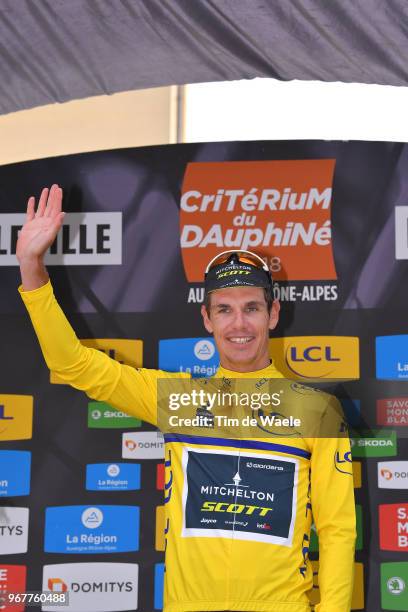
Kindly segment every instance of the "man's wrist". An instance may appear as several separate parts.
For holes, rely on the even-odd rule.
[[[37,257],[28,257],[19,259],[22,284],[23,291],[28,291],[37,289],[47,283],[49,279],[48,273],[42,259]]]

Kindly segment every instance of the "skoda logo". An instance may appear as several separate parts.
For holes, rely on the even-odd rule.
[[[100,410],[95,409],[95,410],[92,411],[91,415],[94,420],[96,420],[100,419],[102,415]]]
[[[402,593],[405,589],[405,582],[402,578],[398,577],[392,577],[388,579],[387,583],[387,587],[389,592],[395,595],[398,595]]]

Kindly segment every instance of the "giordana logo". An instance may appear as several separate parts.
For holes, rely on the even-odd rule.
[[[99,212],[97,213],[69,213],[65,216],[62,230],[58,235],[45,256],[45,265],[120,265],[122,261],[122,212]],[[9,214],[0,214],[1,233],[0,254],[0,266],[19,265],[15,255],[18,233],[25,221],[25,215],[20,213],[13,213]]]
[[[28,451],[5,451],[0,451],[0,497],[7,497],[28,495],[30,491],[30,481],[31,453]]]
[[[408,206],[395,206],[395,256],[397,260],[408,259]]]
[[[332,194],[332,183],[335,159],[320,160],[224,162],[188,163],[184,178],[180,208],[180,238],[184,266],[188,282],[202,282],[202,273],[208,261],[220,251],[233,247],[242,249],[259,250],[267,257],[276,279],[283,279],[296,280],[337,278],[332,251],[330,210]]]
[[[20,507],[3,507],[0,507],[0,548],[1,554],[15,554],[27,552],[28,540],[28,531],[29,509]]]
[[[378,485],[380,488],[397,489],[408,489],[408,461],[395,461],[391,462],[378,462]]]
[[[98,464],[89,464],[86,469],[86,490],[115,491],[136,490],[140,488],[140,465],[123,463],[117,464],[111,464],[102,463]]]
[[[365,431],[360,431],[358,436],[350,437],[350,443],[353,457],[377,457],[396,456],[397,452],[397,439],[395,431],[385,430],[369,430]]]
[[[402,503],[400,504],[384,504],[379,506],[380,549],[392,551],[408,551],[408,503]]]
[[[142,356],[143,344],[142,340],[102,338],[93,338],[89,339],[81,339],[81,343],[85,346],[96,349],[107,354],[111,358],[121,363],[137,368],[142,365]],[[51,372],[50,377],[50,382],[54,384],[66,384],[57,375]],[[97,405],[92,407],[92,411],[95,407],[98,410],[107,407],[110,411],[115,410],[107,404],[96,402]]]
[[[108,403],[92,401],[88,403],[88,428],[95,428],[118,429],[125,429],[133,427],[140,427],[141,423],[140,419],[135,418],[127,414],[112,407]]]
[[[5,610],[10,609],[6,601],[6,592],[26,592],[26,566],[14,565],[0,565],[0,610]],[[23,612],[25,608],[24,604],[18,605],[12,605],[12,612]]]
[[[311,378],[359,378],[359,341],[358,337],[312,336],[276,338],[269,341],[270,352],[278,369],[288,378]]]
[[[383,399],[377,400],[377,422],[379,425],[396,426],[408,426],[408,397],[395,397],[393,398]]]
[[[171,372],[185,372],[189,373],[194,377],[200,377],[211,376],[216,373],[219,363],[219,355],[212,338],[183,338],[181,339],[175,339],[161,340],[159,343],[159,368]]]
[[[90,529],[96,529],[102,524],[103,520],[103,513],[97,508],[87,508],[82,514],[81,519],[84,526]]]
[[[79,610],[87,610],[87,612],[112,612],[124,610],[136,610],[138,606],[138,565],[130,563],[75,563],[71,564],[64,564],[46,565],[43,569],[43,580],[42,585],[43,591],[62,592],[69,592],[69,606],[64,606],[64,610],[75,612]],[[60,606],[47,606],[42,607],[43,611],[60,612]]]
[[[164,440],[163,435],[159,432],[142,432],[138,433],[134,432],[129,432],[122,434],[122,457],[125,459],[164,459]]]
[[[209,340],[199,340],[194,347],[194,355],[199,359],[206,361],[210,359],[214,356],[215,352],[215,347],[213,341]]]
[[[380,379],[391,380],[408,379],[408,335],[395,335],[391,336],[381,336],[376,338],[376,376]]]
[[[388,562],[381,564],[380,568],[381,576],[381,605],[382,609],[393,610],[408,610],[408,562]]]
[[[135,506],[114,506],[105,505],[96,507],[76,506],[46,508],[45,537],[44,552],[58,552],[76,554],[88,554],[122,552],[129,552],[139,550],[139,508]]]
[[[8,395],[0,394],[0,441],[30,439],[32,435],[33,407],[33,397],[25,395]]]

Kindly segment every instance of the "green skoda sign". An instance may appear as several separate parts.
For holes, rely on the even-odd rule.
[[[381,564],[381,608],[388,610],[408,611],[408,562],[389,562]]]
[[[376,457],[397,456],[397,443],[396,432],[391,430],[368,430],[359,432],[358,436],[351,432],[350,439],[351,449],[353,458],[368,457]]]
[[[88,402],[88,427],[91,428],[116,429],[127,429],[141,426],[141,420],[133,417],[123,412],[117,410],[108,404],[103,402]]]

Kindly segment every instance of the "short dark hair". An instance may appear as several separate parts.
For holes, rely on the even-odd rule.
[[[265,300],[267,307],[268,315],[271,311],[274,298],[272,291],[270,288],[263,288],[263,289]],[[210,316],[211,298],[211,291],[210,293],[206,293],[204,299],[204,305],[207,312],[207,315]]]

